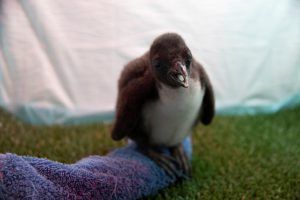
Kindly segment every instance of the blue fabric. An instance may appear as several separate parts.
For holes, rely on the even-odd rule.
[[[176,181],[175,177],[167,176],[165,172],[151,160],[139,152],[135,144],[132,143],[127,146],[116,150],[105,156],[92,156],[84,158],[73,164],[64,164],[46,159],[26,156],[21,156],[9,153],[5,154],[0,154],[0,199],[90,199],[103,199],[107,200],[112,199],[137,199],[146,196],[155,194],[160,190],[168,186]],[[189,138],[184,141],[185,150],[190,158],[191,156],[191,143]]]

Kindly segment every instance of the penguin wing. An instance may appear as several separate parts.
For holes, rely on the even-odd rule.
[[[120,140],[126,136],[138,134],[142,134],[143,130],[142,110],[145,103],[157,97],[157,93],[155,85],[155,80],[150,71],[147,60],[143,57],[137,59],[132,61],[125,66],[121,74],[119,81],[118,94],[116,110],[116,117],[111,134],[112,139],[116,140]]]
[[[198,73],[199,79],[199,80],[201,83],[202,89],[204,89],[204,96],[202,102],[202,103],[198,117],[198,120],[202,122],[205,125],[207,125],[211,123],[215,114],[215,101],[213,88],[208,76],[206,72],[200,63],[194,61],[193,64]]]

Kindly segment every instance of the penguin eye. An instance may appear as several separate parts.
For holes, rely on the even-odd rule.
[[[158,62],[155,66],[155,68],[161,68],[162,67],[161,63]]]
[[[190,65],[192,61],[191,57],[190,59],[189,57],[186,61],[186,67],[190,67]]]
[[[157,69],[162,69],[165,65],[165,63],[163,61],[155,60],[152,62],[152,66]]]
[[[156,68],[160,68],[161,65],[159,61],[157,60],[153,60],[152,62],[152,66],[154,66]]]
[[[192,55],[190,51],[188,51],[186,55],[186,66],[189,67],[192,61]]]

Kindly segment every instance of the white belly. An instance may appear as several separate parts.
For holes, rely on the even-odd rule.
[[[193,81],[191,78],[189,88],[182,88],[174,89],[164,85],[162,87],[159,91],[159,99],[146,105],[143,111],[144,120],[147,131],[149,131],[150,142],[155,145],[173,146],[180,143],[185,137],[189,135],[193,124],[198,116],[200,107],[201,107],[204,92],[201,88],[199,81]]]

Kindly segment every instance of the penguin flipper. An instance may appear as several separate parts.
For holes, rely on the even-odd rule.
[[[199,121],[200,121],[205,125],[207,125],[211,123],[214,117],[215,113],[215,101],[213,88],[209,78],[206,72],[202,66],[202,65],[195,61],[194,63],[193,63],[199,74],[199,78],[201,83],[201,85],[205,91],[199,115]]]
[[[124,69],[119,80],[119,87],[117,103],[116,110],[116,117],[111,134],[111,137],[115,140],[120,140],[126,136],[140,134],[144,131],[141,130],[143,127],[142,110],[145,103],[157,97],[158,95],[156,90],[155,81],[150,71],[150,68],[144,57],[139,58],[129,63]]]

